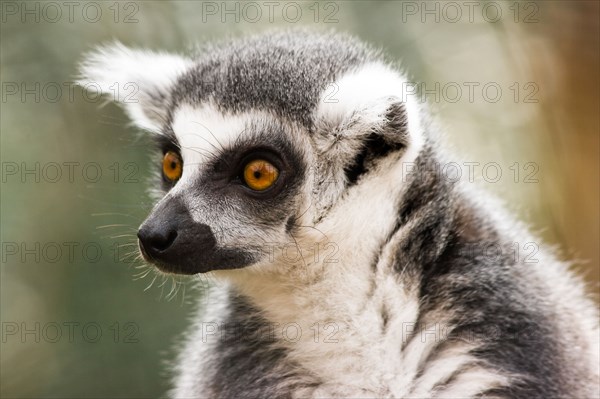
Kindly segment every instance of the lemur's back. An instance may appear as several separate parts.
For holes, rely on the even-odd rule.
[[[210,47],[195,58],[137,52],[118,46],[93,54],[81,68],[88,79],[103,80],[108,92],[111,74],[140,83],[139,102],[123,104],[139,125],[158,134],[162,160],[163,197],[138,232],[143,256],[164,271],[189,274],[210,272],[218,284],[208,293],[182,348],[172,396],[179,398],[202,397],[476,397],[537,398],[598,396],[598,332],[596,307],[585,296],[583,284],[543,246],[533,258],[514,249],[538,242],[487,195],[464,183],[451,181],[436,173],[445,156],[421,106],[404,95],[406,80],[371,49],[346,36],[295,31],[274,33]],[[162,66],[159,80],[138,65],[150,62]],[[131,69],[113,70],[130,62]]]

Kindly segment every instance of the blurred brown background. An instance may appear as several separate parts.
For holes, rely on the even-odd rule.
[[[252,2],[262,14],[240,2],[221,2],[175,1],[71,2],[1,2],[0,15],[2,102],[0,112],[2,179],[0,204],[2,255],[0,292],[2,329],[0,386],[2,397],[37,398],[147,398],[165,395],[168,374],[162,362],[169,359],[198,293],[180,290],[167,301],[172,283],[159,281],[145,291],[154,274],[135,281],[137,262],[129,262],[124,252],[135,252],[135,231],[151,205],[145,185],[152,168],[146,140],[138,137],[120,108],[87,98],[72,82],[82,53],[101,43],[116,39],[133,46],[182,51],[199,42],[228,35],[238,36],[273,28],[300,26],[347,31],[385,50],[391,59],[398,61],[423,92],[458,160],[481,163],[475,168],[476,184],[498,195],[547,242],[552,245],[587,279],[591,295],[598,297],[599,263],[599,24],[600,10],[598,1],[522,1],[473,2],[470,10],[462,2],[362,1],[273,3]],[[97,181],[81,173],[81,167],[95,162],[103,174]],[[493,183],[482,166],[498,164],[503,176]],[[80,162],[74,179],[68,179],[64,162]],[[54,182],[47,167],[54,162],[62,166],[62,175]],[[77,245],[72,257],[68,255],[68,245]],[[33,174],[21,175],[22,169],[34,169]],[[56,97],[56,85],[63,88],[60,97]],[[36,165],[42,175],[36,182]],[[470,100],[469,85],[475,89]],[[115,245],[126,249],[117,253]]]

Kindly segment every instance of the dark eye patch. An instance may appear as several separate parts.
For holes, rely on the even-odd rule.
[[[237,197],[264,201],[276,197],[280,200],[295,191],[296,187],[301,181],[298,177],[304,175],[306,168],[301,155],[288,139],[286,128],[275,122],[268,123],[262,122],[247,127],[244,134],[240,135],[231,146],[223,149],[206,163],[206,178],[216,183],[214,187]],[[263,159],[273,165],[279,172],[279,179],[272,188],[261,192],[253,192],[244,182],[243,176],[245,167],[250,161]]]

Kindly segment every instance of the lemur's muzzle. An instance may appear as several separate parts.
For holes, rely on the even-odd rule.
[[[214,234],[209,225],[194,222],[185,205],[180,198],[173,198],[166,198],[157,205],[138,230],[139,248],[145,260],[154,264],[162,271],[183,274],[193,274],[211,271],[217,269],[226,269],[242,267],[251,262],[241,251],[218,248]]]

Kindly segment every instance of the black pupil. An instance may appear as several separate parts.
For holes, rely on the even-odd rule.
[[[261,172],[259,170],[255,170],[257,171],[253,171],[255,172],[253,173],[255,178],[258,179],[261,177]]]
[[[171,169],[176,169],[176,162],[174,161],[172,161],[170,165]]]

